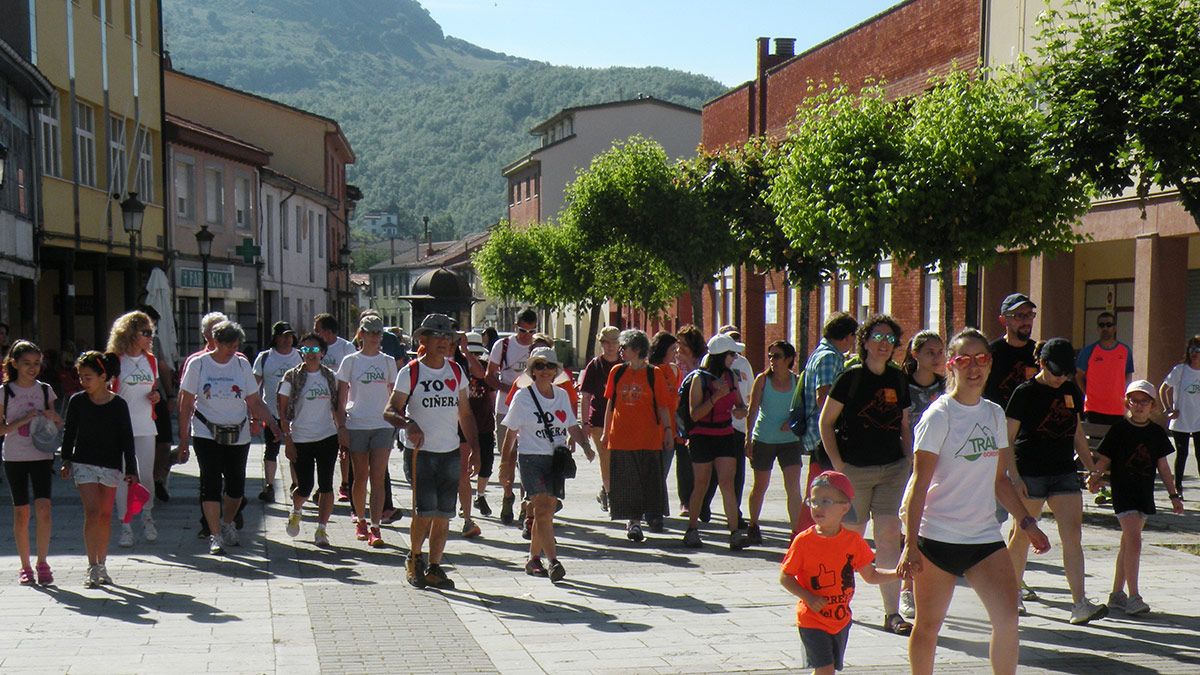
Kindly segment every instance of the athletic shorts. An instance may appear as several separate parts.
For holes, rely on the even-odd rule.
[[[54,463],[53,459],[28,461],[4,461],[4,472],[9,482],[13,506],[26,506],[30,504],[31,498],[30,486],[32,485],[32,499],[50,499]]]
[[[793,442],[775,444],[756,441],[752,441],[752,453],[751,466],[754,471],[771,471],[776,459],[782,469],[801,464],[802,447],[801,442],[798,440]]]
[[[799,627],[799,633],[804,649],[808,668],[816,669],[833,665],[835,670],[841,670],[844,666],[844,655],[848,640],[848,635],[851,623],[847,623],[845,627],[837,633],[831,634],[821,629],[813,628]]]
[[[918,549],[927,560],[944,571],[957,577],[962,577],[969,570],[995,552],[1005,548],[1005,543],[1001,541],[978,544],[963,544],[949,543],[918,537]]]
[[[717,458],[729,458],[736,459],[744,453],[744,445],[738,443],[738,434],[732,433],[724,436],[704,435],[691,435],[688,444],[692,463],[711,463]]]
[[[1075,472],[1046,476],[1025,476],[1021,477],[1027,489],[1029,497],[1033,499],[1045,499],[1051,496],[1066,494],[1079,494],[1081,490],[1081,483],[1079,475]]]
[[[364,453],[371,450],[392,448],[396,429],[389,427],[365,430],[349,429],[349,453]]]
[[[860,467],[845,463],[843,472],[850,480],[856,494],[852,501],[854,518],[847,514],[847,522],[863,524],[870,518],[887,517],[898,517],[900,507],[911,470],[911,462],[906,457],[889,464]]]
[[[461,465],[459,449],[447,452],[420,451],[416,453],[415,482],[414,486],[417,516],[422,517],[450,519],[454,517],[457,507]],[[412,464],[412,453],[405,453],[406,464]]]

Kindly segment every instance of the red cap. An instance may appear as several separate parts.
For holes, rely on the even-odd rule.
[[[814,484],[823,480],[831,486],[844,494],[847,499],[853,500],[855,493],[854,488],[849,478],[842,473],[831,470],[823,472],[814,479]]]

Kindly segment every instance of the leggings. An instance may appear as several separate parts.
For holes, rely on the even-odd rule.
[[[1196,454],[1198,466],[1200,463],[1200,431],[1194,432],[1187,432],[1171,431],[1176,451],[1176,456],[1174,466],[1175,488],[1177,493],[1183,494],[1182,484],[1188,456],[1188,441],[1190,436],[1192,441],[1193,449]]]
[[[479,427],[478,438],[478,443],[480,451],[479,462],[479,470],[478,477],[483,478],[490,478],[493,472],[496,447],[494,429]]]
[[[249,448],[249,444],[228,446],[219,445],[211,439],[195,438],[193,440],[200,471],[200,498],[202,502],[220,501],[222,496],[222,486],[224,496],[234,499],[241,499],[244,495],[246,468]]]
[[[333,475],[338,455],[338,437],[334,435],[325,439],[312,442],[295,442],[297,457],[294,465],[298,483],[292,494],[308,497],[312,493],[315,468],[318,492],[322,494],[331,493],[333,489]]]
[[[10,485],[10,489],[12,500],[14,506],[28,506],[30,502],[30,488],[32,484],[32,499],[51,499],[52,479],[54,472],[54,459],[47,460],[21,461],[4,461],[4,470]]]
[[[678,496],[681,506],[686,506],[690,504],[691,493],[694,485],[694,478],[692,464],[689,449],[685,442],[676,438],[675,449],[675,470]],[[669,508],[665,513],[670,513]]]
[[[134,436],[134,447],[137,466],[138,481],[149,489],[153,487],[156,440],[156,436]],[[122,480],[118,485],[116,491],[116,512],[119,519],[123,520],[128,507],[127,503],[129,484]],[[143,518],[149,518],[153,507],[154,500],[150,499],[143,507]]]
[[[263,431],[264,443],[265,443],[263,459],[269,462],[277,462],[280,448],[280,441],[271,431],[269,426],[264,426]],[[278,424],[278,419],[274,418],[276,423]]]

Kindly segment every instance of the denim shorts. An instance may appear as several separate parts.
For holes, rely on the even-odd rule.
[[[452,519],[457,508],[461,461],[459,449],[442,453],[428,451],[417,451],[414,486],[417,516],[424,517]],[[406,466],[412,471],[412,451],[404,453]]]
[[[829,633],[821,629],[815,628],[799,627],[799,633],[805,652],[807,667],[817,669],[833,665],[835,670],[841,670],[844,666],[844,655],[847,645],[849,632],[851,624],[847,623],[845,627],[837,633]]]
[[[395,431],[391,426],[381,428],[365,430],[349,429],[349,452],[356,453],[364,453],[376,449],[392,449]]]
[[[549,494],[562,499],[565,495],[565,481],[553,475],[553,455],[531,454],[518,454],[517,458],[522,488],[526,494],[532,497],[540,494]]]
[[[83,463],[73,463],[71,465],[71,474],[74,482],[77,486],[85,484],[96,483],[115,489],[125,477],[120,470]]]
[[[1021,477],[1027,489],[1029,497],[1033,499],[1044,499],[1052,496],[1066,494],[1078,494],[1081,490],[1081,483],[1079,475],[1074,472],[1046,476],[1025,476]]]

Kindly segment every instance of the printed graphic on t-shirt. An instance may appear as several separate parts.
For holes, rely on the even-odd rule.
[[[126,363],[133,363],[134,367],[132,371],[121,374],[122,385],[128,387],[132,387],[145,384],[153,384],[153,375],[149,369],[148,364],[144,359],[138,360],[131,359]]]
[[[206,400],[230,400],[243,398],[243,391],[235,378],[221,375],[210,375],[206,373],[201,395]]]
[[[316,380],[316,383],[308,386],[304,394],[304,400],[308,401],[323,400],[329,400],[332,394],[329,389],[327,383],[324,378],[308,378],[311,380]]]
[[[898,394],[894,388],[883,388],[876,391],[872,399],[859,411],[858,416],[864,426],[868,428],[887,430],[899,430],[903,412],[898,405]]]
[[[639,404],[642,399],[648,395],[647,389],[637,382],[630,383],[621,385],[618,392],[618,401],[621,405],[630,406],[635,406]]]
[[[987,426],[976,423],[961,447],[955,451],[954,456],[970,462],[976,461],[982,457],[991,457],[999,455],[995,439],[995,433]]]
[[[437,408],[456,407],[458,403],[458,397],[456,393],[458,382],[454,377],[448,377],[441,379],[427,379],[423,377],[418,380],[416,389],[411,400],[415,399],[418,406],[428,409]]]
[[[1055,398],[1051,401],[1049,409],[1037,428],[1037,433],[1049,439],[1063,439],[1072,437],[1076,429],[1076,413],[1072,405],[1072,395],[1065,395],[1061,398]]]

